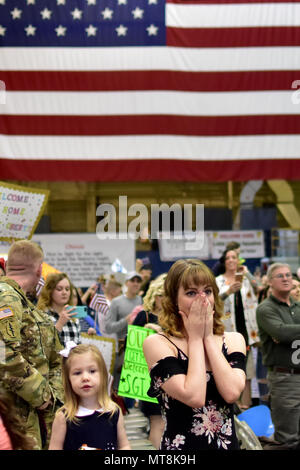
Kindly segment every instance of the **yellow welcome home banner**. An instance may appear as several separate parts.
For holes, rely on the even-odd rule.
[[[45,209],[49,194],[48,190],[24,187],[3,182],[0,182],[0,240],[4,240],[11,241],[19,239],[30,239],[35,231],[39,221]]]

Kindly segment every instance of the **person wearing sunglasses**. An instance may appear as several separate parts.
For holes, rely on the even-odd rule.
[[[293,287],[291,270],[289,264],[275,263],[269,267],[267,275],[272,294],[257,307],[257,322],[261,341],[263,361],[264,365],[268,367],[268,380],[270,393],[271,415],[275,430],[274,437],[275,441],[269,448],[284,449],[300,449],[300,302],[294,300],[290,294]]]

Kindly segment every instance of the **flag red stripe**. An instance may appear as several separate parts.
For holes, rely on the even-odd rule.
[[[215,47],[258,47],[281,46],[299,46],[300,42],[300,28],[298,27],[257,27],[217,28],[175,28],[171,27],[167,28],[167,42],[168,46],[183,47],[204,47],[208,48]]]
[[[286,134],[300,134],[300,115],[264,115],[242,116],[177,116],[172,115],[120,116],[45,116],[35,115],[31,116],[15,115],[3,115],[0,121],[0,133],[8,135],[35,135],[40,136],[45,135],[81,135],[85,136],[102,135],[149,135],[153,134],[168,135],[206,136],[247,135]]]
[[[204,181],[208,182],[243,181],[259,179],[284,179],[295,180],[299,179],[300,169],[300,160],[282,159],[269,161],[263,160],[247,161],[243,160],[235,161],[209,161],[147,160],[99,161],[54,161],[17,160],[1,159],[1,178],[6,179],[13,179],[25,181],[96,181],[100,182],[149,181],[193,181],[197,182]]]
[[[100,72],[48,71],[1,71],[1,80],[5,82],[7,91],[116,91],[163,90],[186,91],[215,91],[219,92],[230,91],[281,90],[290,90],[292,82],[300,78],[300,70],[274,71],[199,72],[185,72],[163,71],[155,71]]]

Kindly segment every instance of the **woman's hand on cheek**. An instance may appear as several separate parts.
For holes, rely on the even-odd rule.
[[[208,302],[206,313],[205,330],[205,337],[212,336],[213,334],[213,325],[214,311],[212,305]]]
[[[185,329],[189,337],[189,338],[194,337],[200,338],[199,337],[203,338],[205,331],[205,310],[206,310],[202,296],[198,295],[192,303],[188,314],[184,312],[179,310],[179,314],[181,315]]]

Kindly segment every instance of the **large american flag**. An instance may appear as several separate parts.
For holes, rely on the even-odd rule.
[[[134,181],[157,180],[200,181],[219,181],[281,178],[300,179],[300,101],[297,90],[300,84],[300,1],[178,0],[0,0],[0,77],[2,88],[6,87],[5,104],[0,104],[0,178],[5,179],[28,180]]]

